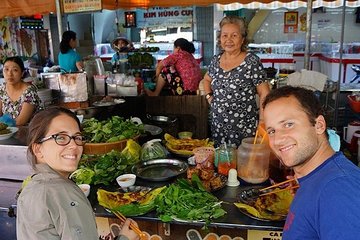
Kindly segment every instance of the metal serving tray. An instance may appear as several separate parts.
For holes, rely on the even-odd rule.
[[[188,167],[187,163],[183,161],[175,159],[154,159],[156,160],[151,160],[143,162],[133,166],[132,171],[136,176],[142,179],[150,181],[166,181],[186,172]]]

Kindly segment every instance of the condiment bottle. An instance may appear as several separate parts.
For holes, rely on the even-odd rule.
[[[216,150],[215,161],[217,164],[217,169],[219,174],[225,175],[227,176],[230,169],[236,169],[236,163],[237,159],[236,148],[235,146],[228,146],[226,144],[222,145]]]

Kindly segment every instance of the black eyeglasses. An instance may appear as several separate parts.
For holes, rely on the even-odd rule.
[[[54,139],[57,144],[61,146],[65,146],[69,144],[72,138],[74,140],[76,145],[80,146],[84,146],[86,142],[85,137],[79,134],[72,136],[62,133],[58,133],[47,137],[42,138],[38,143],[42,143],[48,140],[53,139]]]

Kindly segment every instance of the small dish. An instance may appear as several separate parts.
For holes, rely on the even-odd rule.
[[[182,131],[184,132],[179,132],[178,135],[180,139],[191,139],[193,134],[192,132],[186,131]]]
[[[125,188],[129,187],[134,185],[136,180],[136,175],[134,174],[125,174],[118,176],[116,179],[117,182],[120,187]]]
[[[8,127],[8,128],[10,131],[10,133],[5,134],[1,134],[0,136],[0,140],[5,140],[11,138],[18,130],[18,128],[16,127]]]
[[[91,188],[89,184],[80,184],[78,185],[79,187],[83,192],[86,197],[88,197],[90,192],[90,188]]]

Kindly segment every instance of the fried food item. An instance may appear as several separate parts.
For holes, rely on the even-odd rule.
[[[283,220],[288,212],[291,203],[293,199],[293,195],[290,193],[290,189],[289,190],[276,193],[258,197],[255,201],[248,202],[247,204],[243,203],[234,203],[238,208],[243,209],[253,216],[258,218],[272,220]]]
[[[209,179],[209,181],[203,180],[201,180],[202,183],[205,189],[209,192],[211,191],[211,183]]]
[[[6,134],[11,133],[10,129],[2,129],[4,130],[0,130],[0,135],[2,135]]]
[[[8,125],[4,123],[0,122],[0,131],[4,130],[8,128]]]
[[[195,168],[188,168],[187,171],[187,178],[190,179],[191,179],[192,175],[195,174],[199,176],[200,170],[201,169]]]
[[[191,155],[193,154],[192,150],[198,147],[209,146],[213,146],[213,143],[208,140],[210,139],[178,139],[166,133],[164,136],[165,141],[165,145],[169,150],[178,154]]]
[[[220,176],[217,176],[213,177],[210,181],[211,189],[216,189],[220,188],[223,184],[223,182]]]
[[[223,180],[224,176],[221,176],[217,174],[215,174],[214,170],[206,169],[200,169],[196,167],[191,167],[193,168],[188,168],[187,173],[187,179],[191,179],[193,174],[194,174],[198,175],[204,187],[207,191],[213,191],[223,187],[226,181]]]
[[[200,179],[205,180],[211,180],[209,179],[213,178],[214,174],[214,170],[208,169],[201,169],[200,172]]]

